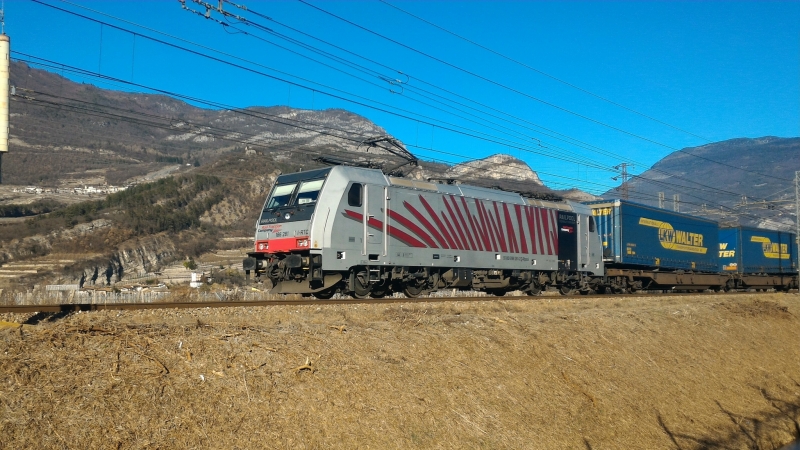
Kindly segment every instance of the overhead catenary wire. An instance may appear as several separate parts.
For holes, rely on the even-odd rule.
[[[612,153],[587,143],[576,140],[570,137],[525,120],[514,116],[510,116],[545,130],[556,135],[554,136],[543,132],[539,130],[531,129],[533,131],[544,134],[549,137],[554,138],[591,151],[595,151],[606,156],[622,159],[626,159],[641,166],[646,166],[646,164],[627,158]],[[66,0],[59,0],[65,3],[88,10],[101,15],[130,24],[176,39],[199,46],[206,49],[253,64],[273,70],[272,68],[225,53],[202,45],[155,30],[126,20],[115,17],[105,13],[88,8],[84,6],[75,4]],[[258,16],[269,20],[279,25],[308,37],[327,44],[347,53],[361,58],[385,68],[395,71],[399,74],[406,75],[401,71],[397,71],[390,67],[342,48],[297,29],[281,23],[269,17],[251,9],[244,9]],[[690,156],[714,163],[733,168],[741,171],[753,173],[765,176],[769,176],[778,179],[780,178],[773,175],[768,175],[740,167],[731,165],[690,153],[691,152],[681,149],[679,151]],[[693,180],[690,180],[674,174],[665,171],[661,169],[651,168],[655,172],[686,181],[711,190],[719,190],[719,188],[708,186]],[[454,95],[469,101],[473,102],[475,101],[426,82],[422,81],[424,83],[449,93],[450,95]],[[280,34],[264,26],[258,25],[261,28],[268,31],[272,34],[281,37],[285,39],[289,39],[293,42],[297,43],[297,41]],[[484,104],[476,103],[482,106],[493,110],[505,115],[509,115],[508,114]],[[403,87],[412,90],[418,90],[420,89],[407,84]],[[225,0],[227,2],[239,8],[243,8],[242,6]],[[649,178],[639,177],[640,182],[650,180]],[[557,149],[562,149],[549,143],[548,145]],[[437,95],[429,91],[421,90],[432,95]],[[335,56],[323,51],[323,53],[335,58]],[[385,76],[380,76],[380,79],[387,80]],[[541,140],[537,140],[542,148]],[[249,23],[253,24],[255,23],[249,20]],[[727,195],[733,195],[735,194],[725,193]],[[740,192],[734,195],[742,195]],[[222,23],[224,26],[229,24]],[[543,154],[538,151],[537,154]],[[604,165],[603,167],[606,171],[607,170]],[[364,68],[359,65],[358,67]],[[415,79],[419,80],[416,76]],[[411,112],[406,110],[402,111]],[[243,18],[238,19],[245,20]],[[449,99],[447,101],[453,101]],[[445,98],[440,96],[440,98]]]
[[[178,133],[185,133],[186,129],[177,129],[173,126],[163,123],[148,122],[119,114],[113,114],[78,106],[48,101],[24,96],[20,99],[43,104],[48,107],[53,107],[57,108],[64,107],[86,114],[129,122],[139,125],[155,127]],[[217,127],[210,127],[206,125],[189,122],[184,119],[180,119],[181,122],[187,122],[203,134],[226,140],[243,143],[250,145],[261,146],[256,141],[230,138],[230,134],[240,134],[236,131]],[[468,166],[475,163],[480,163],[483,170],[502,175],[511,175],[511,173],[495,169],[485,167],[486,162],[478,159],[463,161],[449,161],[436,160],[440,162],[454,163]],[[47,95],[84,104],[89,103],[81,100],[25,89],[33,94]],[[135,113],[148,117],[173,122],[178,119],[146,113]],[[431,151],[447,156],[462,157],[460,155],[430,148]],[[108,105],[93,104],[98,107],[130,112],[129,110]],[[577,180],[574,178],[562,175],[542,172],[543,174],[569,180]],[[314,154],[320,153],[305,150],[299,153]],[[607,188],[611,186],[608,185],[600,185]]]
[[[202,100],[166,91],[145,87],[154,91],[168,95],[179,97],[181,97],[202,103],[210,103]],[[135,83],[128,82],[101,74],[93,74],[96,76],[105,79],[111,79],[121,83],[126,84],[141,86]],[[699,199],[703,203],[698,203],[698,205],[704,204],[716,204],[710,200],[691,194],[684,194]],[[63,70],[67,68],[71,70],[77,70],[65,64],[49,61]],[[462,157],[461,155],[457,155],[432,149],[428,149],[430,151]],[[575,180],[585,182],[585,181],[560,175],[556,175],[557,177]],[[611,186],[605,185],[601,185],[598,183],[590,183],[595,185],[599,185],[607,188],[611,188]],[[79,71],[88,74],[92,72],[81,69],[77,69]],[[552,176],[555,174],[540,172],[544,175]],[[722,208],[728,208],[723,205],[718,205]],[[685,202],[683,203],[690,204],[689,202]]]
[[[518,143],[509,143],[502,138],[481,136],[481,132],[456,125],[406,110],[402,110],[396,107],[325,85],[308,80],[274,69],[270,69],[326,88],[347,95],[364,100],[358,101],[318,89],[316,91],[334,98],[398,117],[423,123],[441,128],[445,130],[491,143],[510,146],[516,149],[559,159],[559,157],[548,154],[532,148],[523,146]],[[309,86],[279,77],[248,67],[190,49],[120,27],[77,13],[70,11],[36,0],[30,0],[94,22],[101,23],[119,30],[131,33],[150,40],[231,66],[243,70],[294,86],[312,90]],[[393,108],[403,111],[403,113],[392,111],[386,108]],[[364,102],[374,103],[382,106],[375,106]],[[567,161],[580,164],[580,161]],[[414,113],[417,117],[410,115]],[[431,120],[438,122],[434,124]]]
[[[524,127],[536,132],[544,134],[549,137],[557,139],[606,156],[622,159],[629,159],[607,151],[600,148],[564,135],[540,126],[540,125],[515,117],[516,119],[524,121],[552,133],[558,136],[551,135],[543,132],[517,123],[515,125]],[[260,17],[265,18],[294,31],[348,53],[362,58],[373,63],[392,70],[396,70],[382,64],[371,59],[361,56],[329,42],[313,36],[309,34],[283,24],[265,15],[248,8],[244,9]],[[765,174],[745,168],[718,161],[688,152],[687,150],[674,148],[674,150],[705,161],[717,164],[745,172],[771,177],[777,179],[783,179],[772,175]],[[717,190],[728,195],[743,195],[739,193],[733,193],[700,183],[657,168],[651,168],[653,171],[692,183],[704,187],[708,189]],[[478,110],[475,108],[438,95],[429,91],[418,88],[408,83],[402,83],[403,91],[411,91],[420,90],[429,94],[474,110]],[[264,26],[252,21],[236,16],[245,23],[256,26],[273,34],[296,43],[298,42],[293,39],[282,35]],[[436,88],[485,107],[499,112],[506,115],[504,112],[497,110],[486,105],[467,98],[437,86],[431,85]],[[309,48],[316,53],[340,60],[341,58],[326,52],[318,50],[303,43],[297,43],[305,48]],[[650,179],[645,177],[641,177],[636,178],[641,181],[649,181]],[[642,166],[647,166],[639,161],[630,160]],[[408,76],[404,72],[397,70],[397,73]],[[429,96],[421,95],[429,100]],[[498,116],[489,114],[490,116],[498,118]],[[380,76],[381,79],[386,79],[384,76]],[[243,6],[233,4],[238,7]],[[419,78],[414,77],[415,80]]]
[[[720,192],[726,195],[739,196],[743,194],[739,193],[731,193],[711,186],[705,185],[696,181],[687,179],[664,171],[660,169],[659,169],[654,168],[650,170],[653,170],[657,172],[662,173],[671,177],[674,177],[678,179],[682,179],[693,184],[695,184],[709,190],[715,190]],[[220,52],[211,48],[203,46],[200,44],[194,43],[181,38],[177,38],[175,39],[179,39],[184,42],[188,42],[194,45],[198,45],[198,46],[220,53],[225,54],[224,52]],[[227,54],[225,55],[230,56],[238,59],[242,61],[244,61],[267,68],[271,70],[276,70],[251,61],[250,61],[230,55]],[[558,156],[554,156],[551,154],[545,154],[541,151],[537,151],[533,153],[541,154],[545,156],[549,156],[553,157],[557,159],[567,160],[568,162],[572,162],[564,158],[559,158]],[[73,3],[69,2],[65,0],[60,0],[63,2],[90,10],[91,11],[96,12],[96,11],[86,8],[80,5],[76,5]],[[590,145],[592,144],[588,144],[582,143],[589,147],[594,148],[600,150],[604,154],[609,155],[609,153],[605,151],[603,151],[597,147]],[[646,181],[650,180],[649,178],[639,177],[640,182],[641,181]],[[116,19],[121,20],[126,23],[134,24],[132,23],[132,22],[121,19],[116,18]],[[114,17],[107,14],[98,12],[98,13],[103,15],[107,17]],[[268,17],[259,13],[253,12],[253,13],[258,15],[262,17]],[[413,112],[406,110],[399,109],[402,111],[408,112],[409,113],[414,114]],[[426,119],[437,120],[439,119],[434,119],[429,117],[424,116]],[[695,156],[690,153],[686,152],[687,151],[679,150],[690,155]],[[734,166],[729,166],[736,168],[740,170],[744,170],[744,169]],[[127,31],[136,35],[135,32],[133,32],[129,30],[124,30]],[[385,105],[387,104],[378,103],[380,104],[391,107],[391,105]],[[540,147],[545,147],[541,145],[541,141],[539,140]],[[157,32],[163,35],[167,35],[166,34],[156,31]],[[303,80],[310,82],[314,83],[313,81],[307,80]],[[696,157],[698,157],[702,159],[708,159],[698,156]],[[582,160],[584,165],[586,160]],[[233,4],[238,7],[242,7],[241,6]],[[619,157],[618,155],[614,155],[614,157]],[[717,161],[710,160],[708,161],[715,162]],[[587,148],[588,147],[580,146],[583,148]],[[133,25],[139,26],[137,23]],[[640,165],[644,165],[645,164],[639,163]],[[59,9],[61,8],[54,7],[54,8]],[[631,162],[637,162],[632,160],[631,160]],[[761,175],[768,176],[768,175],[761,174]],[[247,10],[251,12],[253,11],[251,10]],[[79,15],[77,15],[83,17],[85,16]],[[172,36],[170,37],[174,38],[176,37]],[[280,72],[284,74],[286,73],[284,72]],[[547,144],[551,146],[553,145],[551,144]],[[581,164],[581,161],[577,163]],[[49,5],[45,4],[45,5],[50,6],[52,5]],[[67,12],[71,13],[72,12],[66,11]],[[228,25],[226,24],[222,23],[224,24],[222,25]],[[293,75],[289,74],[287,74],[291,76]],[[202,2],[197,2],[200,3],[204,3]],[[361,97],[359,98],[363,98],[365,97]],[[40,3],[42,2],[37,2]],[[153,29],[148,29],[151,30]]]
[[[624,105],[574,84],[543,71],[525,63],[456,33],[397,6],[385,0],[378,0],[382,3],[411,17],[459,39],[493,54],[504,59],[534,72],[605,102],[655,122],[686,134],[703,140],[707,142],[713,142],[710,139],[666,122],[657,118]]]
[[[709,190],[717,191],[723,194],[733,196],[739,196],[742,194],[728,191],[718,188],[711,186],[706,185],[693,180],[691,180],[678,176],[674,174],[668,173],[662,170],[654,168],[650,170],[653,170],[657,172],[663,173],[670,176],[675,178],[684,180],[691,183],[695,184]],[[276,34],[273,31],[261,25],[258,25],[254,22],[250,21],[238,16],[235,17],[243,23],[254,25],[264,30],[266,30],[274,34]],[[588,144],[585,144],[589,147],[580,146],[591,150],[596,149],[607,155],[611,155],[607,152],[602,150],[597,147],[592,146]],[[644,177],[638,177],[637,179],[644,182],[650,182],[651,179]],[[195,2],[205,5],[210,8],[212,6],[198,0],[197,0]],[[609,170],[606,166],[597,166],[604,169]],[[261,14],[255,13],[262,17],[268,17]],[[583,165],[587,165],[584,160],[580,160],[583,161]],[[701,157],[697,156],[702,159],[707,159],[702,157]],[[551,147],[552,147],[552,144],[547,144]],[[428,106],[432,106],[433,105],[425,104]],[[619,156],[617,155],[613,155],[614,157]],[[252,33],[248,35],[253,36]],[[730,167],[736,167],[735,165]],[[659,183],[663,185],[663,182]],[[564,158],[558,158],[561,159],[566,159]],[[248,9],[248,11],[253,11]],[[284,46],[280,48],[285,48]],[[462,117],[461,115],[457,117]],[[560,148],[559,146],[555,148]],[[196,12],[194,13],[201,14]],[[410,88],[410,86],[407,87]]]
[[[474,163],[481,163],[481,170],[502,174],[510,175],[511,173],[495,169],[485,167],[485,162],[478,159],[467,161],[460,161],[456,163],[468,166]],[[150,125],[169,129],[172,131],[186,131],[184,130],[174,130],[174,128],[168,127],[161,123],[154,124],[150,124],[140,121],[133,121],[137,124],[144,125]],[[133,118],[117,115],[119,114],[107,114],[106,117],[110,117],[118,120],[129,121]],[[463,156],[448,152],[429,148],[428,150],[448,156],[461,157]],[[577,180],[574,178],[562,175],[540,172],[546,175],[553,176],[569,180]],[[222,129],[216,129],[227,134],[236,133],[234,130]],[[685,201],[684,204],[701,206],[704,203],[697,203]],[[57,105],[52,102],[42,102],[48,103],[50,107],[67,106],[71,105]],[[92,114],[102,115],[96,111],[88,111],[85,110],[81,112]],[[191,124],[198,128],[209,128],[205,125]],[[176,120],[173,118],[160,116],[156,117],[167,120]],[[235,141],[239,140],[228,138],[224,136],[217,136],[221,139],[225,139]],[[318,154],[317,152],[303,151],[299,153],[312,154]],[[246,141],[250,145],[258,145],[257,143],[250,141]],[[37,100],[32,98],[25,98],[25,100]],[[452,161],[444,160],[447,163],[455,163]],[[104,105],[98,105],[96,106],[104,107]],[[121,109],[121,108],[110,107],[110,108]],[[145,114],[151,116],[157,116],[150,114]],[[603,187],[610,187],[606,185]],[[211,134],[206,131],[205,133]]]
[[[415,120],[417,119],[413,119],[413,118],[410,120]],[[447,130],[450,131],[455,131],[453,130]],[[431,124],[434,126],[437,126],[435,125]],[[514,147],[517,148],[519,147]],[[738,195],[740,194],[735,194]],[[428,124],[430,124],[429,122]],[[440,128],[442,128],[441,126]],[[581,179],[580,181],[582,181]],[[49,6],[49,5],[48,4],[48,6]],[[123,30],[124,30],[124,29],[123,28]],[[127,31],[127,30],[126,29],[126,31]],[[306,88],[307,88],[307,87],[306,86]],[[407,118],[407,117],[406,116],[406,118]],[[523,148],[523,150],[524,150],[524,149]]]
[[[345,23],[418,54],[454,69],[506,90],[569,114],[649,143],[665,148],[690,154],[681,149],[646,137],[626,130],[560,106],[486,77],[415,48],[365,27],[304,0],[297,0],[297,1]],[[691,155],[712,162],[741,170],[741,168],[717,161],[706,158],[696,155]],[[780,178],[785,181],[791,181],[793,180]]]

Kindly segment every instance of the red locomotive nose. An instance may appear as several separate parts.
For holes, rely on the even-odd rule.
[[[255,251],[260,252],[279,253],[297,251],[308,250],[310,247],[310,240],[308,236],[299,236],[297,237],[283,238],[260,241],[256,241],[255,246]]]

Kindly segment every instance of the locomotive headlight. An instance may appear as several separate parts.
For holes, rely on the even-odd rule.
[[[284,216],[285,219],[288,220],[291,218],[291,214],[290,213],[286,213]]]
[[[307,247],[309,246],[309,242],[308,239],[298,239],[296,242],[296,246],[299,247]]]
[[[262,242],[258,244],[258,250],[260,251],[264,251],[268,250],[269,246],[268,242]]]

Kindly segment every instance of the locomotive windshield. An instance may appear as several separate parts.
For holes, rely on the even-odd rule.
[[[288,205],[291,199],[292,194],[294,191],[297,183],[293,183],[289,184],[285,184],[276,186],[272,194],[266,204],[265,209],[271,209]]]
[[[268,210],[285,206],[300,206],[312,204],[316,202],[325,179],[314,180],[301,182],[298,189],[298,183],[289,183],[276,186],[272,194],[266,203],[264,210]],[[297,193],[294,192],[297,187]]]
[[[302,205],[316,202],[320,190],[324,182],[323,179],[301,182],[294,205]]]

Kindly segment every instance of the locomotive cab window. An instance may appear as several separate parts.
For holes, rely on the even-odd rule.
[[[265,209],[271,209],[279,207],[288,205],[292,195],[297,183],[293,183],[289,184],[281,185],[276,186],[266,205]]]
[[[589,216],[588,218],[589,222],[589,232],[595,232],[596,228],[595,225],[595,221],[593,216]]]
[[[362,206],[362,201],[363,185],[359,183],[353,183],[350,188],[348,192],[348,205],[351,206],[358,207]]]
[[[296,197],[295,204],[300,205],[308,204],[316,202],[324,180],[320,179],[321,180],[306,181],[301,183]]]

